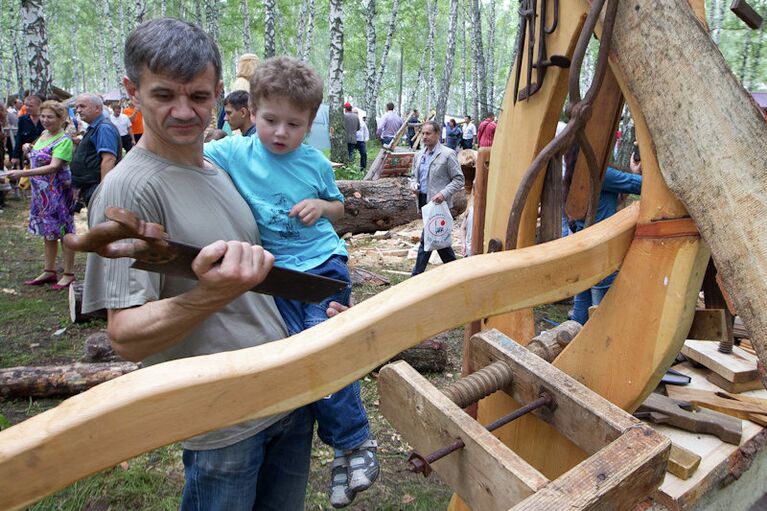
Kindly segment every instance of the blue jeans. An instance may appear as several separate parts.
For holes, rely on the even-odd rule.
[[[356,149],[360,152],[360,166],[361,170],[365,170],[367,166],[367,158],[366,141],[357,141],[356,145]]]
[[[184,511],[248,511],[263,510],[276,511],[303,510],[309,471],[314,418],[308,407],[302,407],[257,434],[224,448],[198,451],[184,449],[185,482],[180,509]]]
[[[421,241],[419,245],[415,266],[410,274],[414,276],[424,272],[428,264],[432,251],[424,251],[424,235],[422,230]],[[457,259],[452,247],[452,246],[437,250],[437,251],[443,263],[448,263]],[[418,200],[420,209],[428,203],[426,194],[419,193]]]
[[[348,157],[350,163],[354,161],[354,152],[356,147],[356,143],[347,143]]]
[[[381,136],[382,144],[383,145],[389,144],[392,141],[394,137],[392,136],[393,137],[385,136],[387,137]]]
[[[606,294],[617,275],[616,271],[591,288],[577,294],[574,298],[572,319],[584,325],[588,319],[588,310],[590,306],[599,304]]]
[[[323,442],[339,450],[347,450],[357,447],[370,437],[368,419],[360,395],[360,385],[357,381],[309,406],[317,419],[318,427],[318,435]],[[351,281],[346,263],[347,257],[334,255],[323,263],[307,272],[349,282],[349,286],[342,291],[327,298],[318,304],[311,304],[298,301],[275,298],[278,309],[286,324],[289,334],[293,335],[327,320],[327,307],[332,300],[348,306],[351,294]]]

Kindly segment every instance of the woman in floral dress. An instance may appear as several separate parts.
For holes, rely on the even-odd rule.
[[[41,107],[40,119],[45,130],[33,144],[24,144],[23,151],[28,154],[31,164],[31,170],[13,171],[10,177],[29,177],[32,188],[32,195],[30,211],[29,232],[44,237],[45,258],[43,272],[37,277],[24,283],[36,286],[54,282],[52,289],[57,290],[66,288],[75,280],[74,271],[74,253],[62,245],[63,265],[65,271],[59,280],[56,269],[56,259],[58,248],[58,242],[65,234],[74,232],[74,224],[71,210],[74,199],[74,192],[71,185],[71,175],[68,165],[72,158],[73,150],[72,140],[64,133],[64,125],[67,118],[67,109],[58,101],[45,101]]]

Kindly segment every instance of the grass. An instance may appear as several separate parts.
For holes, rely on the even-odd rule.
[[[0,255],[3,261],[0,276],[0,366],[67,364],[81,360],[86,337],[104,327],[103,321],[76,326],[69,324],[66,294],[22,285],[23,281],[36,275],[42,265],[42,242],[26,233],[27,201],[10,201],[10,205],[0,216]],[[141,455],[98,473],[38,502],[29,508],[36,511],[49,510],[95,511],[118,510],[176,510],[183,485],[183,471],[179,445],[171,445]],[[379,481],[367,491],[359,495],[347,510],[412,510],[427,511],[445,508],[453,492],[433,473],[428,479],[402,471],[411,448],[380,413],[376,374],[372,373],[362,380],[362,395],[374,434],[378,441],[381,470]],[[314,438],[310,479],[307,491],[306,510],[332,510],[326,495],[332,450]],[[54,399],[0,399],[0,429],[4,429],[57,405],[61,401]],[[425,375],[438,387],[445,387],[461,372],[463,328],[448,331],[447,340],[449,362],[445,373]],[[566,307],[555,305],[537,311],[536,320],[544,329],[543,317],[558,321],[563,320]],[[354,286],[353,295],[358,303],[387,288],[368,285]],[[84,268],[84,257],[78,253],[75,272],[81,276]],[[408,276],[386,273],[394,286]],[[411,262],[403,262],[401,267],[388,269],[409,270]],[[73,460],[62,461],[62,470]],[[377,273],[382,269],[366,268]]]

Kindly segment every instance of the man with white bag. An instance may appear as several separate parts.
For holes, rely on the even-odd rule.
[[[453,195],[464,186],[464,177],[457,159],[455,151],[439,143],[439,136],[441,129],[438,123],[434,121],[426,121],[422,127],[422,135],[423,149],[419,151],[414,159],[410,187],[417,195],[417,201],[419,210],[428,204],[433,203],[437,205],[444,203],[450,208]],[[422,234],[415,266],[411,275],[416,275],[424,272],[428,263],[432,250],[425,250],[424,244],[425,230]],[[451,238],[448,234],[442,248],[436,247],[443,263],[454,261],[456,257],[451,245]]]

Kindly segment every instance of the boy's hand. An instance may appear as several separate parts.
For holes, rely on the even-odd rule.
[[[319,199],[305,199],[293,206],[289,213],[289,217],[298,217],[301,222],[306,226],[310,226],[316,223],[324,214],[326,201]]]

